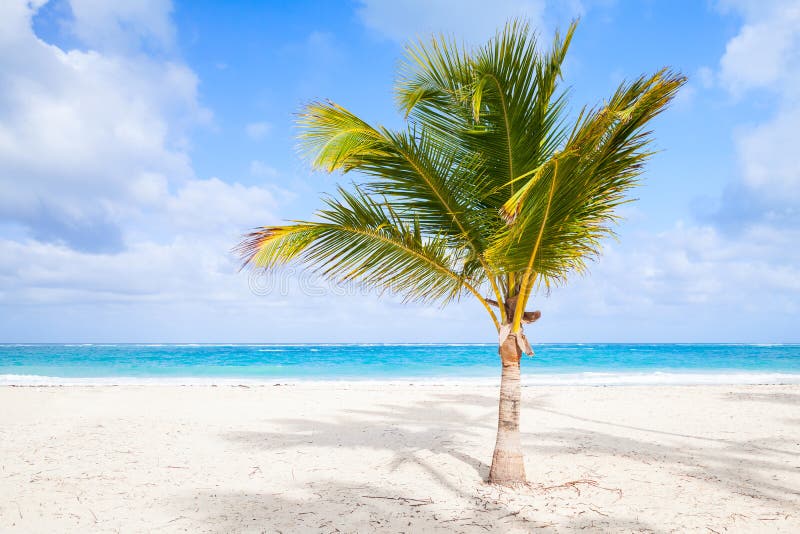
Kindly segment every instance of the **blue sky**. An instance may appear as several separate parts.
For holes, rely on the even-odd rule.
[[[246,228],[311,215],[322,193],[351,178],[313,174],[295,151],[293,116],[310,99],[330,98],[376,123],[400,125],[392,100],[393,75],[406,41],[440,31],[479,44],[510,16],[528,17],[548,43],[555,28],[563,28],[575,17],[582,19],[563,74],[575,107],[601,102],[623,80],[670,65],[691,79],[670,110],[654,123],[657,149],[634,204],[626,205],[618,241],[610,241],[590,272],[530,304],[544,313],[528,337],[540,342],[800,342],[800,215],[800,172],[796,125],[800,120],[800,0],[695,2],[496,0],[489,12],[479,1],[224,2],[53,0],[49,2],[12,0],[0,6],[0,342],[491,342],[495,333],[479,306],[467,300],[442,310],[410,305],[345,288],[332,288],[290,270],[267,280],[240,273],[229,249]]]

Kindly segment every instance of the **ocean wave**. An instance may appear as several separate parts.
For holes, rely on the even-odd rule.
[[[35,375],[3,374],[0,378],[0,386],[229,386],[261,386],[279,384],[290,384],[307,385],[332,383],[362,385],[390,384],[445,385],[481,385],[496,386],[499,382],[499,376],[458,377],[452,376],[364,378],[342,377],[257,377],[251,378],[239,377],[127,377],[123,376],[95,377],[62,377]],[[522,385],[527,387],[548,386],[635,386],[752,385],[771,385],[800,384],[800,373],[772,373],[730,372],[724,373],[702,372],[673,372],[631,373],[584,372],[557,374],[522,374]]]
[[[523,385],[532,386],[543,386],[574,385],[597,386],[689,385],[753,385],[768,384],[772,385],[789,384],[800,384],[800,373],[738,372],[642,372],[636,373],[584,372],[569,374],[547,374],[523,375],[522,379]]]

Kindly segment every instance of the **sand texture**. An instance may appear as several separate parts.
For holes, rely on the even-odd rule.
[[[0,532],[566,532],[582,529],[593,532],[800,532],[800,386],[529,387],[523,390],[522,430],[530,487],[506,491],[485,484],[494,441],[497,388],[488,386],[376,385],[344,383],[253,387],[3,387],[0,396]]]

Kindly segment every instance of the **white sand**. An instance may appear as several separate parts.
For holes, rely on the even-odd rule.
[[[272,387],[102,387],[0,388],[0,532],[240,532],[510,532],[587,530],[592,531],[800,532],[800,386],[537,387],[524,389],[523,438],[531,487],[515,491],[494,489],[484,483],[493,446],[496,418],[496,388],[485,386],[390,386],[334,384]]]

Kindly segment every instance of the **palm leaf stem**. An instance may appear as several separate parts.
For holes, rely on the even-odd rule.
[[[520,289],[517,302],[519,302],[514,312],[512,323],[512,331],[516,333],[520,331],[522,316],[535,280],[535,273],[532,273],[533,267],[547,222],[551,204],[554,195],[558,172],[558,157],[553,157],[553,174],[547,202],[541,226],[525,272],[522,276]]]

